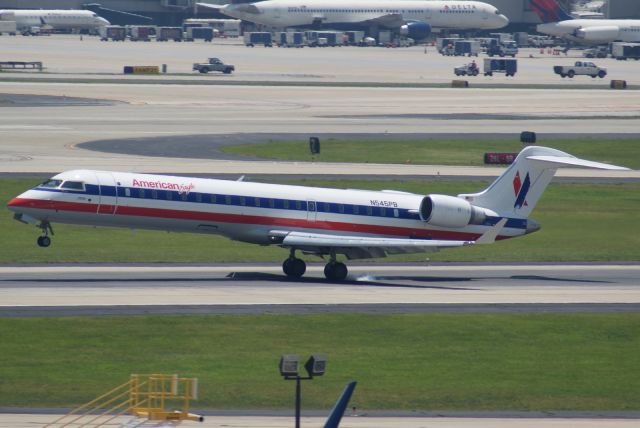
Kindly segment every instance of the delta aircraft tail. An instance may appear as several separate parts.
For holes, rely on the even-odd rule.
[[[530,4],[532,8],[539,17],[543,23],[560,22],[558,21],[572,20],[573,18],[558,4],[556,0],[530,0]]]
[[[473,205],[489,209],[504,217],[521,218],[527,218],[533,210],[545,189],[559,167],[576,167],[615,170],[629,170],[627,168],[580,159],[559,150],[538,146],[528,146],[520,152],[511,166],[486,189],[479,193],[457,195]]]

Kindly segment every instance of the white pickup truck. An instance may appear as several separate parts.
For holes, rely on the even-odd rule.
[[[587,75],[593,78],[597,77],[604,78],[607,74],[607,69],[596,66],[593,62],[577,61],[574,65],[570,66],[554,66],[553,70],[557,74],[559,74],[562,78],[567,77],[572,78],[577,75]]]

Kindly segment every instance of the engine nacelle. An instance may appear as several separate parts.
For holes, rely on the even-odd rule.
[[[472,224],[483,224],[487,216],[495,214],[483,208],[474,206],[465,200],[452,196],[432,194],[427,196],[422,200],[420,208],[420,214],[421,220],[431,225],[442,227],[460,228]]]
[[[587,28],[580,28],[575,31],[575,36],[578,38],[583,39],[587,41],[598,41],[609,42],[617,40],[619,37],[619,27],[615,26],[603,26],[605,27]]]
[[[411,38],[415,40],[422,40],[428,37],[431,33],[431,25],[425,22],[419,21],[413,21],[401,26],[400,29],[400,34],[407,37]]]

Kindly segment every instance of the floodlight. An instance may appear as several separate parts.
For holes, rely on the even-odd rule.
[[[299,364],[299,356],[294,354],[282,354],[279,366],[281,375],[286,377],[287,376],[298,376]]]
[[[325,373],[327,361],[327,358],[325,354],[314,354],[309,358],[305,364],[305,368],[308,373],[309,377],[321,376]]]

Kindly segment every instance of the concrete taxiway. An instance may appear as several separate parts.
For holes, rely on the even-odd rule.
[[[233,313],[233,304],[240,313],[285,312],[302,313],[332,312],[331,308],[319,308],[318,304],[335,306],[335,311],[402,312],[404,304],[406,312],[437,311],[440,305],[452,305],[449,310],[464,312],[470,309],[464,305],[475,305],[478,312],[488,311],[489,305],[507,305],[496,310],[505,312],[548,311],[611,311],[640,309],[640,264],[620,265],[481,265],[429,266],[409,264],[351,265],[349,279],[342,283],[328,283],[322,275],[322,265],[309,265],[307,274],[300,280],[291,280],[283,276],[278,265],[237,264],[204,266],[156,265],[0,267],[0,304],[5,316],[31,316],[34,311],[19,311],[26,307],[39,309],[36,313],[47,315],[62,313],[91,314],[94,309],[101,313],[144,313],[148,307],[157,313]]]
[[[484,418],[424,417],[354,417],[345,416],[340,426],[344,428],[447,428],[466,428],[472,426],[476,428],[625,428],[637,427],[638,419],[592,418],[533,418],[508,418],[490,417]],[[250,428],[276,428],[293,425],[293,417],[239,416],[207,416],[203,423],[187,421],[180,425],[186,428],[191,427],[216,428],[221,427],[233,428],[237,427]],[[0,418],[0,428],[27,428],[40,427],[56,419],[60,415],[2,414]],[[324,423],[324,418],[318,417],[302,417],[301,425],[307,427],[321,427]],[[130,418],[123,417],[115,420],[106,426],[115,426],[119,423],[127,422]]]

